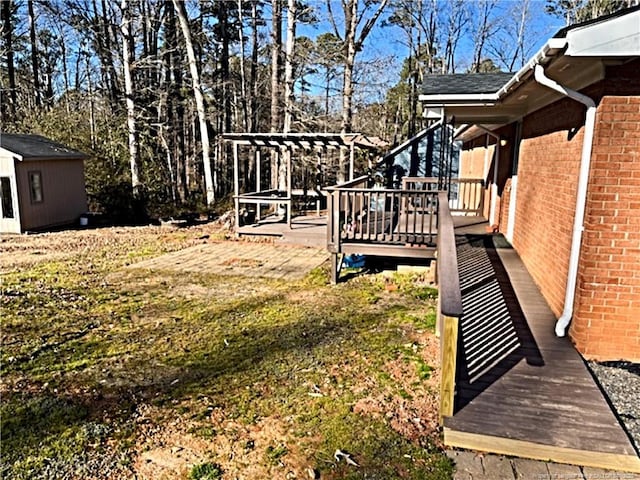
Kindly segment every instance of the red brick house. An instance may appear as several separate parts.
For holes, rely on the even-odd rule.
[[[459,175],[486,178],[485,215],[505,236],[517,251],[558,319],[555,330],[559,336],[569,334],[579,351],[588,359],[640,361],[640,6],[561,30],[517,73],[487,75],[477,74],[430,77],[424,84],[421,100],[429,113],[443,116],[458,127],[456,134],[463,147]]]

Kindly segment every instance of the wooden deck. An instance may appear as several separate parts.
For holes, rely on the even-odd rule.
[[[640,460],[627,436],[570,340],[556,337],[554,331],[555,318],[515,251],[509,247],[502,237],[484,234],[483,228],[458,229],[457,248],[463,315],[461,319],[457,366],[457,392],[453,416],[444,419],[444,442],[450,446],[557,462],[640,473]]]
[[[327,218],[326,213],[321,215],[305,215],[293,217],[290,228],[285,220],[274,216],[268,217],[255,224],[242,226],[235,232],[242,237],[259,236],[268,237],[273,237],[277,242],[292,245],[326,247],[327,243]],[[480,225],[484,228],[486,221],[483,217],[473,216],[461,216],[453,216],[453,221],[456,228],[462,228]],[[415,231],[413,219],[408,223],[411,235]],[[437,229],[433,228],[433,233],[437,235]],[[401,225],[406,221],[402,220],[398,223]],[[354,253],[366,253],[358,251]]]
[[[268,217],[255,224],[239,227],[235,232],[240,236],[258,236],[273,237],[277,243],[304,246],[309,246],[326,248],[327,242],[327,216],[326,215],[305,215],[293,217],[290,226],[283,220],[275,216]]]

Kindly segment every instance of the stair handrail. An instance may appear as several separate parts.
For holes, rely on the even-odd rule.
[[[438,316],[436,330],[440,337],[441,370],[440,403],[440,423],[442,424],[445,417],[453,415],[455,399],[456,365],[459,325],[459,321],[463,313],[462,299],[458,269],[456,243],[453,220],[449,206],[447,192],[439,192],[438,197],[438,222],[436,278],[439,290],[438,299]]]

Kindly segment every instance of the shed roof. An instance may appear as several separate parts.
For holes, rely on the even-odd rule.
[[[20,160],[44,160],[67,159],[84,159],[88,156],[78,151],[69,148],[59,143],[39,135],[23,134],[14,134],[0,133],[0,148],[18,156]]]
[[[507,72],[497,72],[495,73],[448,74],[446,75],[432,75],[426,76],[423,84],[421,93],[426,95],[433,94],[469,94],[492,93],[497,92],[513,75],[513,73]]]

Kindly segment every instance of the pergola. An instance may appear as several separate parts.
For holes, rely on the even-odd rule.
[[[234,172],[234,196],[236,225],[239,225],[240,205],[245,204],[256,204],[256,218],[260,220],[260,206],[264,204],[279,206],[285,206],[287,223],[291,225],[293,197],[311,193],[306,191],[302,192],[293,188],[293,168],[295,167],[292,155],[293,151],[314,152],[318,157],[317,165],[322,154],[332,150],[349,159],[348,179],[353,180],[355,173],[355,164],[356,150],[366,152],[370,167],[372,163],[372,158],[388,145],[378,137],[368,137],[359,133],[250,133],[223,133],[222,139],[233,144]],[[254,148],[256,181],[255,190],[240,193],[240,155],[239,150],[241,146]],[[280,180],[272,175],[269,188],[261,189],[262,157],[261,148],[268,149],[276,155],[282,178]],[[314,190],[311,194],[320,195]],[[250,187],[245,185],[245,191]]]

